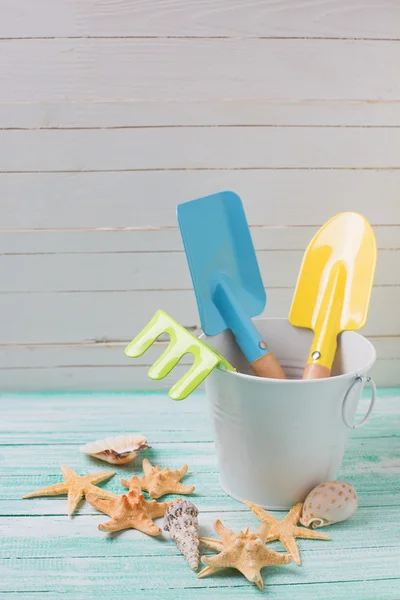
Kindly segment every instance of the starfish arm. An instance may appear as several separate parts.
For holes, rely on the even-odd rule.
[[[139,484],[142,490],[144,490],[149,491],[149,487],[151,487],[151,478],[145,475],[140,478],[139,479]]]
[[[157,502],[155,499],[150,501],[145,501],[146,510],[146,514],[151,518],[155,518],[163,516],[168,508],[174,501],[166,502]]]
[[[251,510],[261,521],[265,521],[268,523],[273,524],[271,523],[276,523],[278,520],[269,513],[257,505],[246,500],[243,501]]]
[[[114,515],[118,500],[102,499],[95,495],[91,493],[86,495],[86,499],[91,505],[99,511],[110,516],[110,517]]]
[[[91,484],[86,488],[85,493],[86,497],[89,493],[99,498],[108,499],[113,499],[118,498],[118,495],[114,493],[99,487],[98,487]]]
[[[265,542],[266,543],[270,543],[270,542],[278,540],[280,537],[280,530],[274,528],[269,531],[270,532],[266,535]]]
[[[260,567],[254,567],[256,566],[251,567],[247,565],[243,565],[239,570],[246,578],[249,581],[256,584],[261,591],[264,587],[262,578],[260,572]]]
[[[136,495],[140,495],[142,491],[142,490],[139,478],[137,476],[133,476],[130,481],[129,490],[131,492],[135,493]]]
[[[287,564],[291,561],[290,555],[277,552],[270,549],[264,546],[260,552],[259,556],[262,562],[262,566],[274,565]]]
[[[223,550],[224,546],[223,542],[220,540],[218,540],[210,538],[200,538],[200,542],[201,542],[209,547],[219,551]]]
[[[231,540],[235,536],[234,532],[226,528],[222,523],[220,519],[216,519],[214,523],[214,528],[216,532],[225,544]]]
[[[132,523],[131,527],[133,527],[142,532],[151,536],[158,536],[161,530],[149,517],[142,513],[132,517]]]
[[[262,521],[262,522],[257,532],[258,537],[259,536],[263,543],[266,543],[267,535],[268,535],[268,531],[270,528],[270,527],[267,521]]]
[[[177,481],[173,488],[173,492],[179,494],[190,494],[195,490],[195,486],[193,486],[185,485]]]
[[[121,479],[121,482],[124,487],[128,488],[130,492],[134,492],[137,496],[141,493],[142,489],[139,478],[136,476],[131,476],[133,477],[129,480]]]
[[[303,503],[298,503],[293,507],[285,517],[282,522],[286,524],[287,525],[296,525],[298,522],[300,518],[303,506]]]
[[[115,532],[123,530],[128,528],[131,526],[125,521],[127,520],[123,521],[117,517],[113,517],[110,521],[103,523],[102,523],[98,525],[98,529],[101,531],[108,532]]]
[[[298,547],[293,535],[286,534],[282,534],[280,538],[279,538],[282,543],[296,564],[299,565],[301,564],[300,556]]]
[[[197,578],[203,578],[211,574],[215,573],[218,569],[214,567],[208,566],[198,573]]]
[[[171,490],[165,486],[155,485],[150,484],[143,488],[143,489],[147,490],[148,493],[151,499],[157,499],[164,495],[165,495],[171,492]]]
[[[308,539],[331,540],[330,536],[326,534],[305,528],[301,527],[294,527],[293,532],[294,536],[300,538]]]
[[[110,478],[115,475],[115,471],[103,471],[105,472],[101,472],[91,475],[87,476],[87,479],[90,484],[95,485],[105,480]]]
[[[236,568],[238,567],[236,565],[239,553],[234,549],[228,549],[220,552],[219,554],[211,556],[206,556],[202,557],[202,561],[204,565],[220,568],[226,567],[227,568],[231,567]]]
[[[23,496],[23,498],[30,498],[42,496],[53,496],[60,495],[68,493],[68,487],[64,482],[57,484],[39,489],[35,491],[29,493]]]
[[[184,464],[181,468],[170,472],[171,477],[177,480],[178,481],[187,473],[188,469],[188,465],[186,464]]]
[[[72,469],[66,466],[61,466],[61,470],[64,478],[65,480],[68,479],[79,477]]]
[[[79,503],[82,499],[84,495],[84,490],[80,487],[70,487],[69,491],[68,492],[68,506],[67,511],[69,516],[71,516],[75,511]]]
[[[260,590],[263,590],[264,585],[263,582],[262,578],[260,573],[259,572],[257,579],[254,580],[254,581]]]
[[[142,462],[142,468],[144,472],[145,476],[147,476],[151,475],[154,469],[149,460],[145,458]]]

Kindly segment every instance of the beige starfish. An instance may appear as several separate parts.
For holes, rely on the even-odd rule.
[[[52,496],[68,494],[68,515],[71,516],[77,507],[81,499],[90,492],[94,495],[108,496],[112,496],[111,492],[96,487],[95,484],[99,483],[113,476],[116,472],[112,471],[106,471],[84,476],[77,475],[73,470],[66,466],[62,466],[61,470],[64,478],[64,482],[42,488],[23,496],[23,498],[30,498],[42,496]]]
[[[139,480],[142,489],[148,491],[151,498],[158,498],[169,493],[182,494],[189,494],[193,492],[196,487],[180,484],[180,480],[186,473],[189,467],[185,464],[179,469],[171,471],[166,466],[162,471],[159,465],[153,467],[148,459],[144,459],[142,463],[144,474]],[[121,484],[130,489],[130,482],[126,480],[121,480]]]
[[[306,528],[297,526],[302,511],[303,503],[299,503],[294,506],[282,521],[280,521],[264,510],[260,507],[248,501],[243,501],[263,523],[267,523],[269,530],[266,539],[267,543],[276,540],[280,540],[281,542],[292,557],[293,561],[299,566],[301,563],[298,547],[295,538],[327,540],[332,539],[326,534],[320,533]]]
[[[226,568],[233,567],[240,571],[250,582],[255,583],[262,591],[263,587],[263,583],[260,572],[261,568],[271,565],[277,565],[289,563],[291,559],[289,555],[279,553],[269,549],[265,546],[268,527],[267,523],[263,522],[258,530],[254,533],[250,532],[248,527],[236,534],[232,531],[224,527],[221,521],[217,519],[214,524],[214,529],[222,540],[217,540],[209,538],[200,538],[200,541],[210,547],[220,551],[220,554],[210,557],[202,556],[201,561],[208,566],[199,573],[197,577],[202,578],[214,572],[220,568]]]
[[[133,477],[131,481],[131,490],[125,495],[102,499],[93,494],[89,494],[85,497],[93,507],[111,517],[111,520],[98,526],[101,531],[112,532],[120,531],[125,529],[132,528],[139,530],[151,536],[156,536],[162,531],[153,521],[152,519],[163,516],[168,508],[174,501],[158,503],[156,500],[146,501],[141,491],[139,481],[137,477]]]

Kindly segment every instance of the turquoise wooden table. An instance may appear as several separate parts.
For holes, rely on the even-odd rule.
[[[303,566],[289,565],[262,569],[265,588],[261,591],[238,572],[230,569],[204,579],[197,579],[166,532],[158,539],[130,529],[112,537],[96,528],[107,519],[83,500],[74,518],[66,517],[67,497],[21,499],[27,492],[62,481],[60,465],[67,465],[80,474],[113,469],[112,465],[87,457],[79,452],[79,446],[89,441],[129,431],[144,432],[152,448],[141,453],[153,463],[176,468],[187,462],[190,470],[182,482],[196,485],[195,493],[188,497],[199,507],[200,535],[215,537],[211,524],[218,517],[235,532],[248,525],[254,530],[260,523],[248,508],[225,495],[219,486],[209,416],[204,395],[198,392],[181,402],[174,402],[165,394],[1,395],[0,455],[0,595],[8,599],[53,598],[179,599],[201,600],[205,599],[267,597],[274,600],[353,599],[380,600],[400,598],[400,390],[380,390],[374,414],[365,427],[351,433],[340,477],[354,485],[359,497],[359,509],[350,520],[321,530],[331,534],[332,541],[299,540]],[[101,486],[118,493],[124,492],[119,477],[142,473],[140,457],[125,467],[116,467],[117,475]],[[367,406],[364,399],[360,404],[360,415]],[[214,553],[203,546],[202,554]],[[277,542],[269,547],[283,549]]]

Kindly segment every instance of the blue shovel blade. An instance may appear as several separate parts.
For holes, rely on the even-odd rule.
[[[233,330],[231,319],[236,317],[228,312],[216,307],[216,290],[221,286],[240,308],[242,323],[250,318],[260,314],[264,309],[266,302],[266,295],[246,217],[240,197],[231,191],[224,191],[177,205],[177,216],[196,297],[202,328],[207,335],[215,335],[228,328]]]

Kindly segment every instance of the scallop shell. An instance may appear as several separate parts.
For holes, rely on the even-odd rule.
[[[115,437],[106,438],[105,440],[97,440],[87,444],[79,449],[80,451],[111,464],[123,465],[131,461],[138,456],[141,450],[151,448],[146,443],[147,439],[141,434],[128,434]]]
[[[348,519],[355,513],[358,505],[357,495],[353,486],[345,482],[336,480],[323,483],[314,488],[308,495],[304,502],[302,514],[300,520],[301,524],[307,527],[317,528]]]
[[[199,544],[198,525],[198,509],[193,503],[187,500],[177,499],[167,510],[164,517],[164,530],[169,532],[171,537],[174,541],[188,563],[193,570],[197,570],[199,561],[199,552],[198,548]]]

